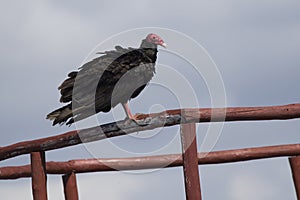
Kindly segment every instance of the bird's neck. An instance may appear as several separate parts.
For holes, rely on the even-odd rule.
[[[145,39],[143,40],[142,41],[142,42],[140,46],[140,50],[141,49],[150,57],[155,57],[155,61],[156,59],[157,49],[157,45],[149,42]]]
[[[141,41],[143,42],[141,43],[140,48],[148,48],[157,49],[157,45],[149,42],[145,39]]]

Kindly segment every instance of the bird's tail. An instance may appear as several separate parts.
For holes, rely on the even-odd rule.
[[[46,119],[53,121],[53,126],[57,124],[59,124],[61,125],[67,122],[67,124],[72,124],[74,120],[73,119],[72,107],[71,103],[69,104],[64,106],[56,110],[55,110],[47,115]]]

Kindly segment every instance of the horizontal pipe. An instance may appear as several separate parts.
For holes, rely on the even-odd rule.
[[[152,156],[144,157],[122,158],[90,159],[72,160],[65,162],[46,162],[46,172],[49,174],[66,174],[74,172],[77,173],[82,173],[106,171],[127,170],[152,169],[154,168],[173,167],[182,166],[182,154],[171,154],[169,155]],[[296,156],[300,155],[300,144],[290,144],[288,145],[283,145],[242,149],[218,151],[206,153],[198,153],[198,164],[202,165],[205,164],[216,164],[234,162],[247,161],[251,160],[278,157]],[[31,172],[30,165],[23,166],[0,167],[0,179],[16,179],[31,176]]]
[[[0,160],[2,160],[37,151],[47,151],[66,147],[86,142],[90,142],[123,135],[141,131],[153,129],[158,127],[171,126],[180,124],[210,122],[257,120],[282,120],[300,118],[300,104],[292,104],[288,105],[259,107],[246,107],[224,108],[201,108],[170,110],[158,113],[150,114],[140,114],[138,117],[137,123],[129,120],[125,120],[106,124],[95,127],[80,130],[76,130],[50,137],[28,141],[18,143],[3,147],[0,147]]]

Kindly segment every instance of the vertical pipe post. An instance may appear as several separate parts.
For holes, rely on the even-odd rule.
[[[78,193],[76,180],[76,176],[74,172],[71,172],[73,173],[63,175],[62,177],[63,181],[64,188],[65,200],[78,200]]]
[[[297,199],[300,199],[300,156],[295,156],[297,157],[290,157],[289,160],[290,165],[293,179],[294,184],[297,197]]]
[[[47,200],[47,183],[45,159],[45,152],[32,152],[31,155],[31,171],[32,183],[32,187],[33,199],[36,200]]]
[[[201,200],[200,180],[199,176],[198,163],[197,151],[196,134],[196,128],[195,124],[181,124],[181,138],[183,157],[183,165],[184,177],[185,185],[186,199],[189,200]]]

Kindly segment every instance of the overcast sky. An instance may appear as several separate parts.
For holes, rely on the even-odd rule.
[[[57,88],[68,72],[77,69],[96,46],[111,36],[130,29],[146,27],[158,27],[171,29],[184,33],[203,46],[216,64],[224,83],[228,106],[258,106],[300,103],[299,67],[300,59],[300,0],[263,0],[241,1],[236,0],[214,1],[134,1],[31,1],[1,1],[0,12],[0,50],[1,72],[0,77],[1,101],[0,108],[1,112],[0,121],[2,130],[0,144],[2,146],[26,140],[40,138],[65,132],[77,127],[52,127],[50,122],[45,119],[46,114],[62,105],[58,102],[59,94]],[[280,158],[222,165],[200,166],[203,199],[246,200],[296,199],[287,159]],[[184,188],[181,167],[150,172],[125,173],[121,172],[78,175],[79,192],[81,199],[108,199],[112,200],[155,199],[184,199]],[[226,123],[214,150],[229,149],[293,143],[300,143],[299,120],[288,121],[244,122]],[[172,141],[172,145],[165,152],[172,153],[181,151],[178,139],[178,127],[164,129],[153,137],[147,137],[154,132],[140,133],[134,137],[129,136],[111,139],[110,143],[137,155],[157,154],[162,147]],[[130,104],[134,112],[145,112],[176,108],[180,105],[163,99],[161,95],[173,95],[153,84]],[[65,160],[94,157],[90,150],[95,148],[104,157],[124,155],[107,146],[107,142],[102,141],[80,146],[47,152],[47,160]],[[161,50],[157,61],[172,67],[182,73],[195,90],[201,108],[210,106],[209,92],[205,85],[205,77],[200,78],[180,67],[188,63],[174,61],[166,51]],[[10,181],[0,181],[0,191],[1,199],[32,199],[30,183],[30,178]],[[62,183],[59,176],[48,176],[49,200],[63,199]],[[0,166],[25,164],[29,163],[29,156],[21,156],[16,158],[0,162]],[[142,38],[138,36],[118,44],[112,44],[110,50],[115,45],[138,46]],[[208,125],[199,125],[198,140],[199,149],[203,136],[200,131],[206,130]],[[176,42],[170,35],[164,35],[165,42],[172,48]],[[99,123],[111,121],[111,115],[99,114]],[[163,78],[163,68],[157,71],[156,76]],[[180,84],[180,77],[174,81]],[[174,80],[175,75],[168,80]]]

